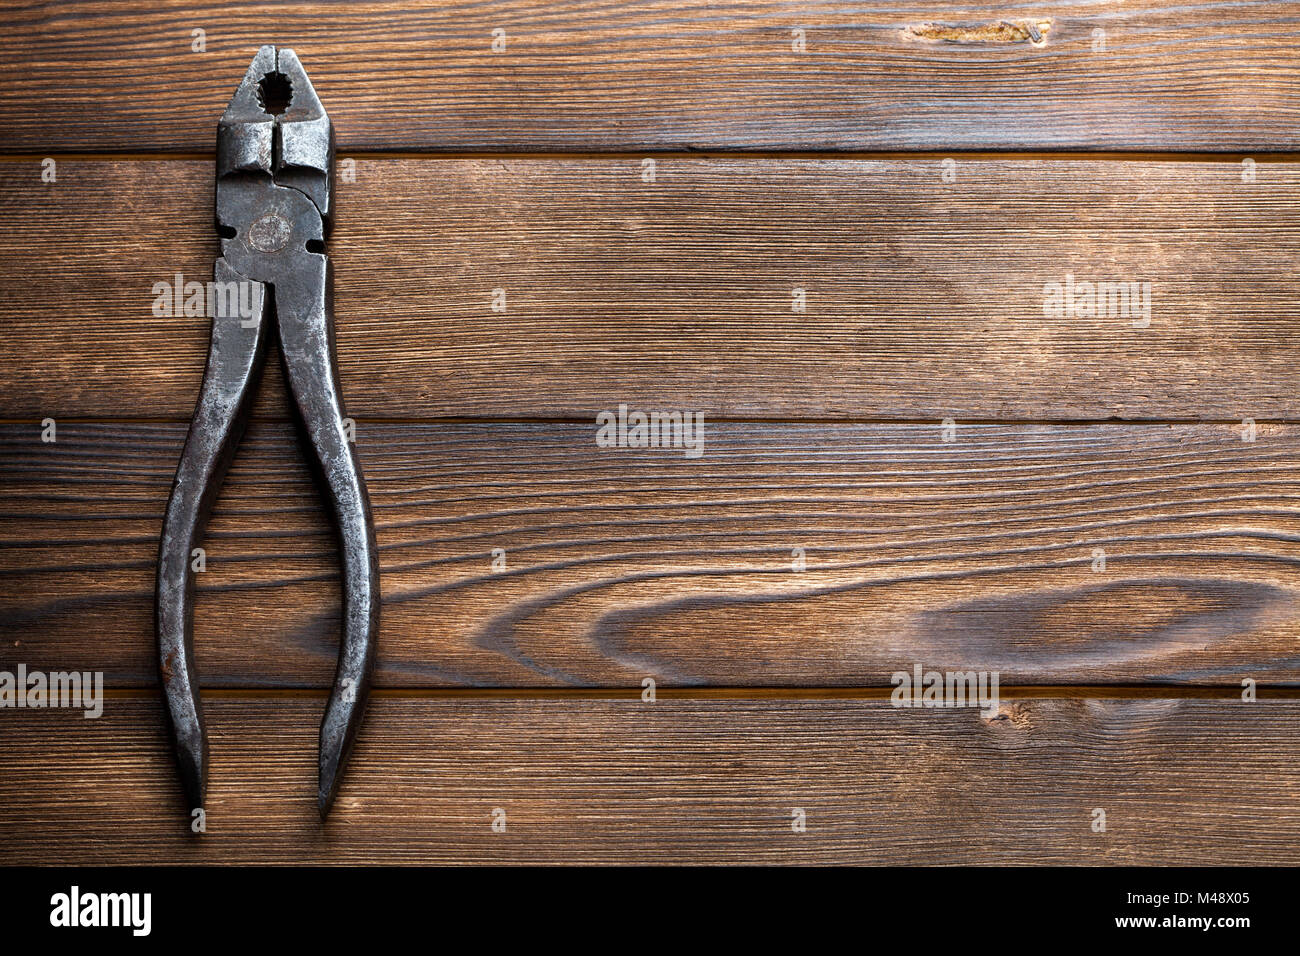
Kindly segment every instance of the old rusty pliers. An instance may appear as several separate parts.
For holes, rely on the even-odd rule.
[[[331,266],[322,249],[332,210],[334,129],[293,50],[262,46],[218,124],[215,216],[223,254],[216,260],[210,350],[198,400],[174,481],[162,528],[156,583],[156,623],[160,673],[182,782],[191,808],[202,807],[207,767],[207,747],[192,644],[194,573],[191,557],[251,412],[254,388],[263,365],[272,323],[278,331],[285,377],[326,492],[340,544],[343,585],[343,625],[337,669],[321,727],[319,759],[319,808],[323,818],[331,805],[364,711],[374,658],[380,606],[376,546],[365,485],[345,424],[334,359]],[[229,308],[242,292],[248,308]]]

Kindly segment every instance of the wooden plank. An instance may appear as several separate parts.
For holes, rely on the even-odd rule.
[[[0,711],[0,863],[446,863],[450,862],[1016,864],[1294,864],[1300,861],[1300,764],[1296,740],[1300,702],[1016,700],[990,721],[973,710],[898,710],[881,701],[461,700],[375,699],[329,824],[321,826],[315,808],[317,723],[323,699],[222,698],[207,707],[212,750],[205,835],[190,834],[162,731],[162,713],[152,701],[112,699],[96,722],[70,711]],[[1093,810],[1105,810],[1106,833],[1093,833]],[[793,809],[805,811],[806,833],[792,831]],[[492,813],[504,810],[506,832],[492,832]]]
[[[297,49],[338,129],[341,145],[351,149],[604,149],[757,148],[852,149],[1051,148],[1260,150],[1300,147],[1294,99],[1300,40],[1292,3],[1233,2],[1193,6],[1162,0],[1101,0],[1036,8],[974,2],[957,7],[932,0],[864,6],[839,0],[809,7],[700,0],[540,3],[521,0],[484,5],[413,2],[246,4],[160,0],[149,4],[79,1],[50,6],[6,1],[0,47],[0,141],[7,150],[207,150],[219,115],[257,47],[270,39]],[[493,30],[505,31],[505,51],[492,52]],[[194,30],[205,30],[203,52],[194,52]],[[803,30],[805,51],[795,52],[795,30]]]
[[[1244,442],[1238,425],[962,426],[947,444],[938,426],[706,424],[704,455],[692,461],[676,449],[598,449],[593,424],[385,424],[361,422],[358,445],[374,505],[385,599],[377,684],[388,687],[639,687],[646,676],[674,686],[888,686],[891,673],[914,666],[999,671],[1004,685],[1166,683],[1238,686],[1244,677],[1294,686],[1300,678],[1294,638],[1300,623],[1300,427],[1260,426],[1254,442]],[[154,682],[151,607],[157,535],[184,429],[181,424],[64,425],[53,444],[42,443],[36,425],[0,426],[0,666],[104,671],[113,685],[140,686]],[[198,657],[207,687],[328,686],[334,671],[339,599],[334,543],[301,450],[285,424],[258,420],[241,448],[211,523],[196,613]],[[506,567],[493,571],[498,547]]]
[[[639,161],[403,160],[358,163],[356,184],[344,184],[334,240],[338,341],[344,392],[357,417],[591,417],[614,407],[696,409],[714,418],[983,419],[1293,419],[1300,415],[1300,350],[1293,329],[1300,164],[1260,164],[1250,184],[1237,164],[986,160],[959,163],[956,183],[943,183],[939,161],[661,160],[655,184],[643,183]],[[155,284],[179,274],[206,282],[217,250],[211,219],[211,166],[200,162],[62,162],[56,184],[41,184],[35,163],[0,163],[0,328],[0,413],[10,418],[137,416],[189,419],[206,352],[207,319],[155,316]],[[1046,287],[1068,278],[1150,284],[1150,324],[1136,314],[1048,316]],[[507,312],[493,312],[493,289],[504,289]],[[272,394],[262,410],[283,414],[283,397]],[[795,312],[795,288],[806,289],[806,313]]]

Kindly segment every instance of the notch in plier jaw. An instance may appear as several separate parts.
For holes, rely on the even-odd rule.
[[[332,125],[294,50],[266,45],[259,49],[218,124],[217,179],[236,173],[265,173],[278,184],[295,188],[310,197],[328,224],[332,211],[334,138]]]

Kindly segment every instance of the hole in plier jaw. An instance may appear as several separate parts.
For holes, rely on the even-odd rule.
[[[291,103],[293,95],[292,83],[288,77],[277,71],[266,73],[258,84],[257,92],[259,103],[264,111],[269,115],[276,116],[283,114]]]

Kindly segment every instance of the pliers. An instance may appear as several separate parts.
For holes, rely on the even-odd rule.
[[[198,399],[162,524],[156,583],[156,630],[161,682],[181,779],[190,808],[202,808],[207,770],[207,745],[192,642],[194,579],[192,555],[249,417],[273,326],[278,332],[285,377],[326,493],[340,546],[343,583],[343,622],[337,669],[320,730],[318,807],[323,819],[332,803],[364,712],[374,661],[380,602],[376,545],[366,487],[346,425],[334,359],[331,267],[323,246],[333,209],[334,129],[293,50],[261,46],[218,124],[215,202],[221,257],[216,260],[209,301],[212,318],[210,349]],[[229,307],[243,293],[244,308]]]

